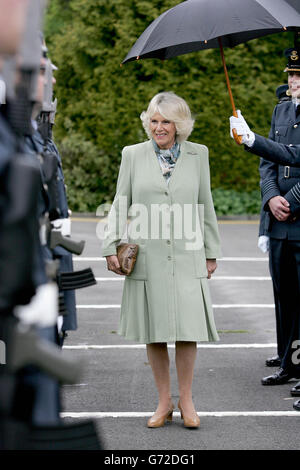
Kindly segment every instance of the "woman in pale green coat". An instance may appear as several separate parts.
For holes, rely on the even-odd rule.
[[[203,145],[185,141],[192,131],[194,123],[188,104],[174,93],[166,92],[155,96],[141,117],[145,129],[150,140],[123,149],[116,194],[108,220],[108,227],[103,246],[103,254],[107,259],[108,269],[123,276],[116,254],[116,246],[123,237],[126,229],[128,241],[139,245],[139,252],[133,273],[125,278],[121,309],[119,333],[130,340],[145,343],[159,396],[159,402],[156,412],[148,421],[148,427],[159,427],[164,425],[166,419],[171,420],[174,407],[171,397],[167,342],[176,342],[176,362],[180,399],[178,405],[186,427],[199,427],[200,421],[192,401],[192,382],[198,341],[215,341],[219,340],[215,324],[207,280],[216,269],[216,258],[220,256],[220,246],[217,222],[211,194],[208,149]],[[128,215],[131,221],[127,228]]]

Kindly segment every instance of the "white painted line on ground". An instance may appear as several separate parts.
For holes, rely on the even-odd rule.
[[[120,308],[121,306],[120,304],[116,305],[111,305],[107,304],[109,305],[76,305],[76,308],[79,309],[107,309]]]
[[[296,411],[215,411],[211,412],[197,412],[199,417],[300,417],[300,413]],[[63,418],[90,418],[94,419],[101,418],[132,418],[149,417],[153,415],[153,411],[151,412],[74,412],[68,411],[70,412],[63,412],[59,415]],[[174,412],[172,416],[178,417],[180,416],[180,412]]]
[[[271,281],[271,277],[269,276],[213,276],[210,281],[224,280],[245,281]],[[102,282],[109,281],[124,281],[126,277],[122,276],[117,276],[119,277],[95,277],[96,281]]]
[[[212,307],[216,309],[221,308],[219,309],[234,308],[274,308],[274,304],[213,304]],[[93,305],[77,305],[76,308],[79,309],[116,309],[121,308],[121,304],[95,304]]]
[[[269,260],[268,256],[267,258],[259,257],[225,257],[223,258],[217,259],[217,261],[257,261],[259,262],[264,261],[264,262]],[[73,261],[104,261],[107,259],[104,257],[73,257]]]
[[[216,259],[219,261],[252,261],[259,262],[264,261],[269,261],[269,258],[267,257],[230,257],[223,257],[225,258]]]
[[[62,386],[67,387],[78,387],[85,386],[89,385],[84,383],[81,383],[77,384],[65,384]]]
[[[218,308],[260,308],[274,308],[274,304],[213,304],[212,307],[217,309]]]
[[[225,280],[243,281],[247,280],[254,281],[271,281],[271,277],[269,276],[212,276],[210,281]]]
[[[126,344],[104,345],[94,345],[80,344],[78,345],[64,345],[62,349],[81,350],[86,350],[91,349],[95,350],[108,349],[146,349],[146,344]],[[236,344],[197,344],[197,348],[202,349],[207,349],[205,348],[214,349],[225,349],[244,348],[248,349],[253,348],[276,348],[278,344],[274,343],[258,343],[242,344],[244,343],[239,344],[235,343]],[[175,344],[168,344],[168,348],[175,348]]]

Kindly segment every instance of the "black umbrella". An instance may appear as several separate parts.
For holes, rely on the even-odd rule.
[[[155,19],[141,35],[125,58],[123,63],[146,58],[154,58],[167,59],[195,51],[220,47],[221,53],[233,114],[237,116],[224,57],[223,46],[232,47],[252,39],[287,30],[296,31],[300,29],[300,0],[186,0],[165,12]]]

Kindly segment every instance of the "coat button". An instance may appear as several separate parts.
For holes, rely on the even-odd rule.
[[[279,132],[277,129],[275,133],[278,134]]]
[[[299,126],[296,124],[292,127],[297,128]]]
[[[167,191],[164,193],[167,197],[168,196],[168,192]]]
[[[167,244],[170,245],[171,243],[171,241],[169,240],[167,240]]]
[[[171,260],[172,259],[171,256],[168,256],[168,260]]]

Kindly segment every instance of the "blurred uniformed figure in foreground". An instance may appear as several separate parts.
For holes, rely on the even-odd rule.
[[[53,70],[57,70],[48,57],[46,44],[43,40],[42,50],[43,54],[42,62],[44,70],[44,91],[41,111],[37,117],[37,129],[33,134],[32,139],[36,148],[41,155],[43,160],[42,171],[44,183],[48,196],[48,211],[51,224],[46,227],[47,241],[52,253],[53,259],[59,261],[57,277],[60,299],[60,307],[58,323],[59,342],[62,346],[67,331],[77,329],[75,290],[97,284],[91,268],[74,272],[72,254],[81,255],[85,244],[84,240],[77,242],[71,238],[71,225],[70,212],[68,204],[61,157],[51,135],[55,120],[57,100],[53,100],[53,85],[56,81],[53,76]]]
[[[300,377],[300,369],[292,360],[293,351],[292,346],[294,340],[299,339],[299,328],[300,320],[299,313],[300,291],[299,285],[300,271],[299,257],[300,253],[300,219],[297,210],[300,206],[300,193],[298,187],[300,172],[298,168],[291,167],[261,159],[260,168],[262,199],[262,205],[265,212],[265,225],[263,235],[268,236],[269,248],[270,272],[272,277],[275,303],[278,356],[267,360],[267,366],[279,366],[278,370],[273,374],[262,379],[262,385],[277,385],[285,383],[293,377]],[[300,91],[300,46],[295,38],[295,46],[285,52],[288,59],[288,63],[284,71],[288,73],[288,88],[287,93],[291,96],[291,100],[281,100],[274,110],[269,138],[276,142],[289,145],[300,144],[300,109],[297,96]]]
[[[50,205],[49,210],[51,217],[52,230],[56,230],[65,238],[71,236],[71,225],[70,212],[68,205],[61,158],[52,137],[52,129],[54,124],[57,104],[57,99],[53,100],[53,85],[56,81],[53,75],[53,70],[57,70],[48,57],[46,43],[43,41],[42,51],[45,62],[45,84],[42,108],[37,118],[37,130],[35,133],[36,146],[42,146],[44,155],[55,163],[52,167],[53,172],[52,179],[48,178],[47,186]],[[77,317],[76,310],[75,289],[64,290],[60,288],[60,313],[58,321],[58,335],[59,343],[62,347],[67,330],[77,330]],[[57,259],[59,263],[58,270],[58,279],[61,280],[61,273],[73,273],[72,246],[67,249],[59,244],[52,248],[53,259]],[[80,255],[84,246],[84,242],[80,242],[75,252]]]
[[[57,346],[58,297],[56,265],[53,261],[52,249],[58,244],[64,244],[61,233],[51,237],[49,210],[51,198],[44,177],[48,169],[51,177],[51,163],[36,149],[31,153],[29,141],[34,133],[32,127],[32,113],[38,114],[44,88],[44,62],[41,53],[39,33],[44,2],[39,0],[0,0],[0,53],[17,57],[4,63],[3,74],[6,79],[6,104],[0,107],[0,332],[1,344],[6,344],[5,356],[0,365],[0,449],[49,449],[82,448],[99,449],[99,443],[92,422],[74,426],[63,426],[60,420],[59,383],[75,383],[79,378],[81,369],[75,361],[62,356],[61,348]],[[39,222],[41,215],[45,221],[40,226]]]
[[[39,241],[39,227],[37,215],[37,202],[40,184],[40,174],[38,162],[33,158],[25,154],[22,142],[23,131],[30,126],[30,108],[36,73],[39,66],[39,54],[35,55],[34,41],[28,31],[28,15],[32,12],[33,2],[1,0],[1,27],[0,48],[2,53],[10,55],[10,80],[6,81],[6,104],[1,105],[0,169],[1,187],[0,270],[0,305],[1,339],[5,342],[6,348],[5,364],[1,372],[1,414],[3,418],[11,417],[20,422],[31,422],[36,395],[33,386],[23,386],[21,362],[17,356],[22,352],[18,350],[16,336],[21,333],[20,324],[26,328],[32,324],[43,326],[54,323],[57,311],[56,302],[57,293],[55,284],[48,279]],[[45,315],[38,314],[39,307],[46,301],[49,308]],[[6,447],[7,432],[4,426],[1,444]],[[26,45],[33,46],[31,60],[27,61],[28,51]],[[16,62],[13,58],[14,53],[18,55],[20,66],[17,74]],[[33,298],[37,307],[26,311]],[[35,12],[36,25],[39,21],[41,10]],[[23,351],[24,357],[27,351]]]
[[[53,77],[53,71],[57,69],[48,57],[46,45],[44,41],[43,46],[43,55],[46,61],[46,80],[44,98],[41,112],[37,118],[38,124],[38,132],[40,136],[39,144],[43,142],[44,153],[48,158],[52,157],[55,163],[55,177],[49,186],[48,191],[50,202],[50,214],[52,229],[51,233],[52,251],[54,259],[59,261],[58,273],[57,277],[60,295],[60,311],[63,315],[60,316],[59,325],[59,337],[62,345],[67,331],[73,330],[77,330],[77,318],[76,311],[75,290],[96,284],[95,278],[90,268],[80,271],[74,272],[73,265],[72,254],[80,255],[83,250],[85,242],[83,241],[77,242],[71,239],[71,221],[70,216],[71,212],[68,207],[68,204],[61,157],[57,148],[53,140],[52,132],[55,122],[55,118],[57,103],[57,99],[53,100],[53,90],[52,86],[56,81]]]

